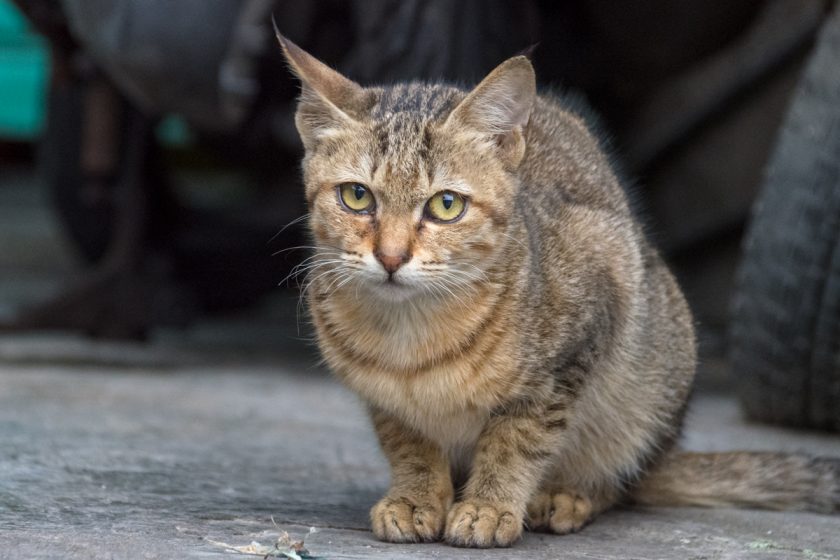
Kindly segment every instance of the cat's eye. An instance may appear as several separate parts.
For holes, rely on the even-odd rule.
[[[358,183],[345,183],[338,186],[338,196],[343,205],[348,209],[357,213],[369,213],[373,209],[375,201],[369,189]]]
[[[451,191],[442,191],[431,197],[427,203],[426,208],[427,215],[433,219],[440,222],[454,222],[462,216],[466,208],[466,201],[464,197]]]

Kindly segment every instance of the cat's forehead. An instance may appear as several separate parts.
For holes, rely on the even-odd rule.
[[[463,95],[461,91],[448,86],[419,83],[407,83],[384,88],[379,93],[377,102],[370,112],[374,142],[374,157],[381,163],[388,161],[407,172],[414,162],[423,165],[429,158],[429,147],[428,125],[432,122],[444,120]]]
[[[392,119],[394,115],[400,114],[405,118],[420,121],[436,120],[445,117],[463,95],[461,91],[453,87],[440,84],[428,84],[420,82],[410,82],[382,88],[375,104],[371,112],[371,117],[376,121],[386,121]]]

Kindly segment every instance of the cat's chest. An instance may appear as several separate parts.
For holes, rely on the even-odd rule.
[[[341,305],[341,300],[335,300],[335,305],[314,310],[321,348],[329,364],[339,377],[365,400],[403,420],[406,424],[447,449],[470,448],[478,438],[491,411],[505,401],[518,386],[517,330],[505,328],[488,305],[459,313],[436,314],[419,312],[400,315],[396,309],[393,315]]]
[[[396,374],[384,371],[368,371],[358,376],[349,376],[344,380],[366,400],[398,417],[410,427],[420,432],[446,449],[471,448],[479,436],[489,415],[490,403],[484,403],[480,395],[470,395],[459,386],[460,372],[451,368],[437,370],[432,369],[419,374]]]

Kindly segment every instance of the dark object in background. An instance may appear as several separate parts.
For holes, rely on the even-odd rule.
[[[750,418],[793,426],[840,430],[840,10],[836,9],[819,35],[817,46],[799,86],[781,134],[745,239],[744,254],[733,308],[731,344],[732,371],[739,383],[741,400]]]
[[[462,75],[472,66],[491,65],[528,40],[509,17],[522,10],[502,2],[469,2],[463,5],[438,1],[384,2],[323,2],[313,6],[269,0],[185,0],[174,5],[166,0],[38,0],[19,5],[52,41],[56,71],[50,89],[47,135],[41,147],[39,166],[67,235],[91,267],[88,276],[59,296],[22,314],[11,329],[71,328],[102,336],[141,337],[155,325],[184,323],[197,313],[246,306],[274,288],[304,252],[271,259],[272,251],[303,244],[302,227],[283,228],[306,211],[297,177],[299,142],[293,131],[293,103],[297,90],[280,58],[267,22],[272,11],[293,36],[335,51],[337,59],[390,45],[372,80],[392,77],[400,64],[417,76]],[[148,120],[146,131],[164,114],[178,113],[190,123],[203,149],[230,164],[258,173],[263,190],[283,193],[257,209],[207,208],[182,195],[154,140],[136,139],[138,127],[126,126],[129,113]],[[458,48],[433,48],[427,40],[442,22],[454,26],[447,35]],[[147,157],[127,159],[125,146],[138,143],[146,147]],[[145,211],[136,211],[117,200],[126,197],[141,202]],[[336,18],[357,22],[356,30]]]
[[[472,82],[504,58],[538,41],[534,57],[541,82],[582,91],[603,119],[631,178],[639,178],[639,196],[657,241],[671,260],[701,325],[701,361],[718,358],[724,343],[725,312],[740,236],[784,111],[813,38],[833,1],[735,0],[728,2],[641,0],[632,4],[595,0],[573,2],[482,0],[324,0],[316,3],[269,0],[185,0],[176,6],[162,0],[17,0],[37,20],[64,61],[56,65],[53,87],[69,87],[52,98],[51,122],[62,125],[44,145],[56,168],[47,169],[59,212],[82,253],[92,262],[133,263],[114,278],[137,273],[162,289],[139,291],[136,283],[113,284],[105,292],[118,309],[168,309],[165,285],[177,287],[195,312],[246,304],[271,290],[282,275],[272,266],[295,263],[268,258],[267,240],[284,224],[303,212],[296,172],[299,146],[292,124],[296,88],[271,41],[269,14],[274,13],[283,31],[304,47],[363,83],[412,78]],[[822,285],[826,268],[796,288],[812,295],[796,327],[752,318],[748,309],[777,309],[768,283],[788,271],[771,258],[767,270],[745,264],[739,309],[746,310],[733,340],[755,354],[793,344],[790,355],[761,373],[738,366],[748,376],[764,379],[744,395],[754,406],[787,406],[793,423],[829,426],[828,421],[810,421],[811,410],[837,411],[836,272]],[[282,204],[263,204],[261,213],[204,212],[176,190],[153,145],[141,169],[123,170],[123,148],[112,151],[114,166],[104,165],[99,147],[109,145],[108,130],[117,132],[112,148],[132,141],[119,115],[136,107],[151,120],[169,112],[182,112],[197,131],[201,147],[244,169],[260,169],[266,189],[283,190]],[[140,260],[107,258],[118,224],[116,193],[127,186],[143,190],[148,211],[143,217]],[[109,315],[85,318],[100,334],[141,333],[168,320],[190,320],[180,313],[144,314],[139,321]],[[803,239],[796,249],[806,262],[836,247],[836,228],[818,243]],[[822,226],[794,224],[767,210],[759,210],[754,231],[780,222],[792,235],[809,227],[823,235]],[[90,106],[110,106],[111,119],[77,123]],[[774,204],[779,212],[808,198],[803,190],[788,199],[786,191]],[[811,219],[824,219],[818,211],[836,202],[836,188],[812,208]],[[775,325],[761,344],[748,336],[755,325]],[[289,247],[302,229],[291,228],[272,247]],[[77,299],[76,314],[112,304]],[[61,318],[60,308],[46,306],[41,318]],[[87,129],[97,130],[91,149],[85,149]],[[100,330],[103,320],[130,325]],[[62,6],[70,17],[75,38],[68,32]],[[770,386],[779,396],[763,401]],[[138,294],[150,305],[135,305]],[[809,361],[811,344],[820,349]]]
[[[163,108],[155,101],[175,103],[171,110],[191,108],[194,122],[211,136],[220,128],[237,134],[236,149],[218,150],[250,169],[262,169],[259,162],[268,160],[285,171],[288,183],[295,183],[293,157],[286,162],[265,130],[251,126],[262,139],[237,129],[243,118],[233,94],[224,95],[213,87],[224,48],[237,42],[221,41],[215,50],[202,45],[208,39],[194,33],[178,36],[179,25],[169,25],[161,16],[168,4],[150,12],[148,3],[117,2],[81,3],[37,0],[19,5],[50,40],[53,58],[46,131],[39,150],[38,166],[61,224],[81,257],[91,265],[86,275],[52,300],[23,311],[11,325],[0,325],[4,330],[71,329],[98,336],[142,338],[156,325],[184,325],[201,313],[227,310],[252,304],[276,286],[294,264],[289,259],[273,258],[269,241],[282,225],[303,212],[299,196],[270,213],[239,204],[220,209],[197,206],[179,196],[153,130]],[[90,50],[103,56],[96,59],[72,37],[62,7],[73,6],[82,26],[108,20],[102,34],[81,38],[101,41]],[[243,2],[228,0],[227,9],[213,12],[219,25],[208,25],[207,17],[190,27],[212,35],[214,27],[234,28],[229,13]],[[274,237],[275,247],[298,245],[303,241],[300,229],[290,229]],[[123,84],[118,88],[99,62],[123,67],[113,73]],[[258,142],[270,158],[247,158],[254,144]],[[132,21],[131,7],[142,10],[146,18]],[[265,172],[273,178],[263,184],[273,186],[285,175]],[[193,40],[192,54],[203,53],[190,60],[183,46]],[[155,43],[153,31],[165,32],[162,44]],[[143,98],[144,87],[160,97]],[[181,45],[180,56],[172,56],[171,47]],[[111,45],[116,61],[104,56]],[[165,81],[182,68],[177,80]],[[208,124],[217,113],[216,129]],[[144,41],[158,49],[143,48]],[[200,91],[203,102],[194,103]],[[213,6],[200,2],[209,11]]]

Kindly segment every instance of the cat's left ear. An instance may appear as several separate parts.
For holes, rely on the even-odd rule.
[[[359,114],[370,105],[371,97],[370,92],[317,59],[280,34],[275,23],[276,35],[291,69],[302,82],[302,91],[295,119],[298,131],[307,150],[315,146],[318,140],[338,131],[353,126],[355,122],[354,116]]]
[[[517,168],[525,153],[525,143],[523,131],[528,122],[536,100],[536,80],[533,68],[527,57],[517,56],[507,60],[494,69],[451,113],[444,126],[466,127],[492,138],[500,150],[500,155],[510,167]]]

